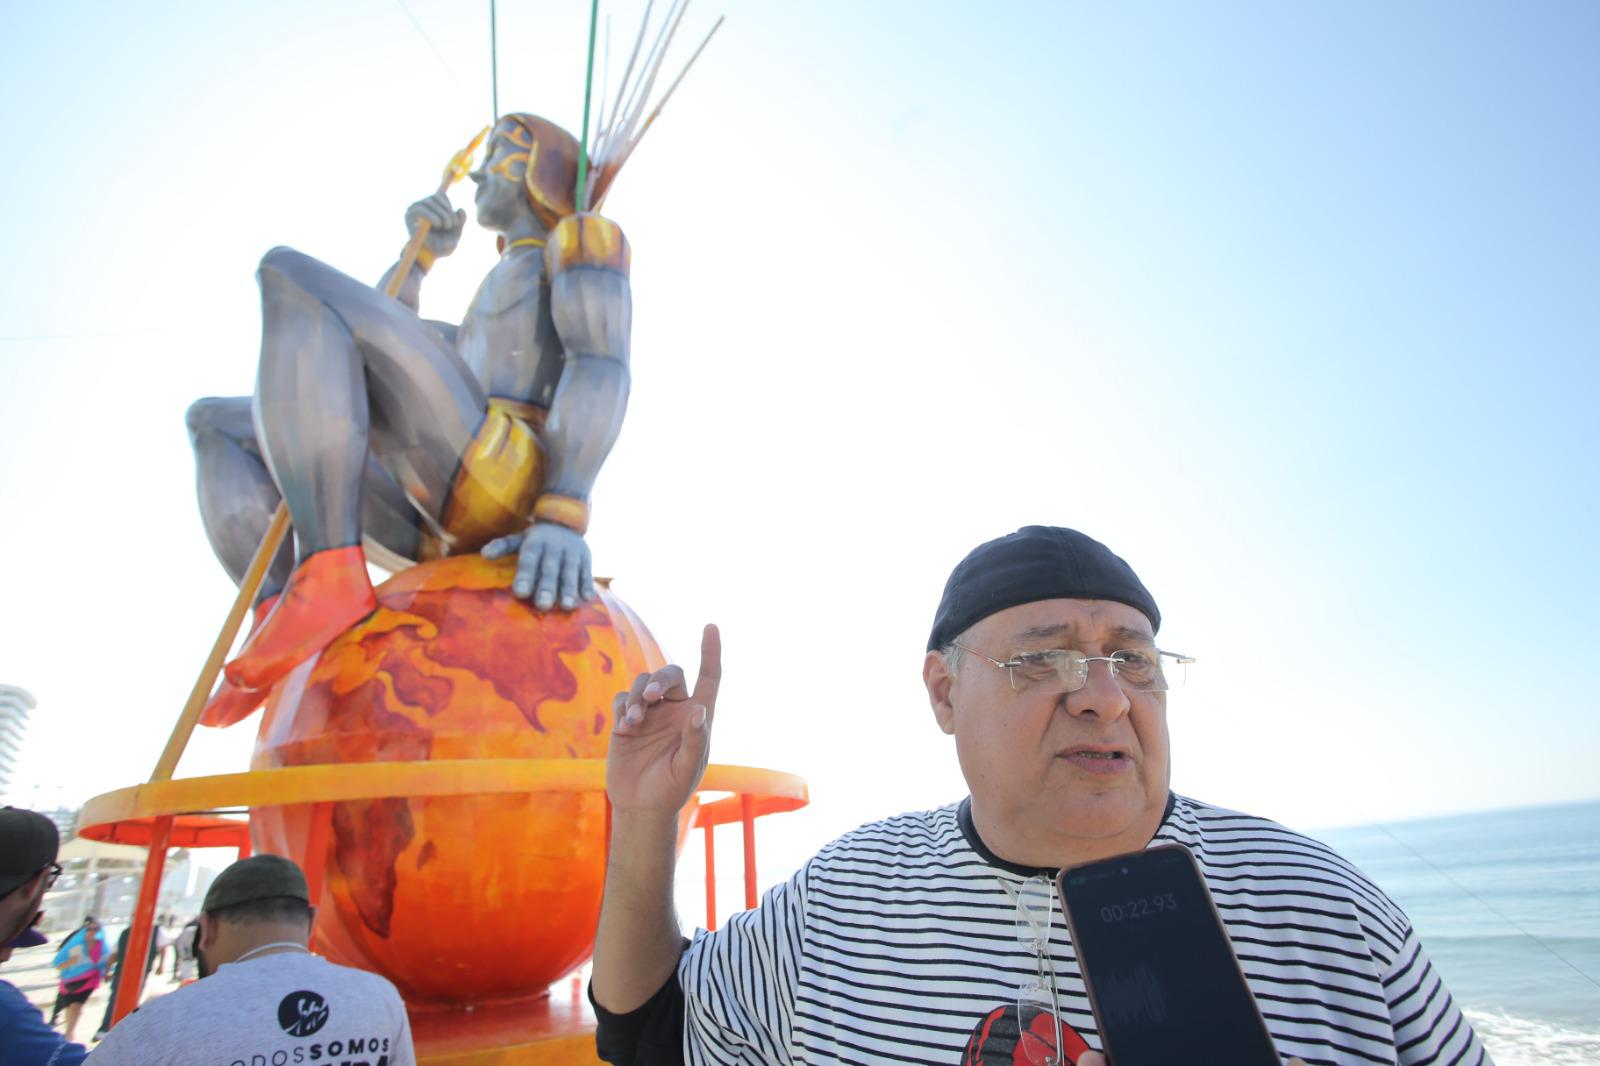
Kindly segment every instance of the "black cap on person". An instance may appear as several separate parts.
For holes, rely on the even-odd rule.
[[[1134,607],[1149,618],[1153,631],[1159,630],[1161,616],[1154,600],[1131,567],[1101,543],[1077,531],[1063,527],[1029,526],[976,547],[958,564],[949,577],[934,619],[927,650],[943,649],[968,628],[996,612],[1026,603],[1061,598],[1110,600]]]
[[[235,862],[218,874],[208,890],[202,905],[202,911],[209,913],[239,904],[269,898],[288,897],[310,902],[307,882],[300,868],[291,859],[271,854],[259,854]]]
[[[44,815],[30,810],[7,806],[0,810],[0,895],[7,894],[31,879],[56,860],[59,848],[59,832],[54,822]]]

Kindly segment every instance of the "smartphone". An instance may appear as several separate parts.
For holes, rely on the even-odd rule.
[[[1241,971],[1230,941],[1195,860],[1186,848],[1174,843],[1064,869],[1058,874],[1057,885],[1104,1049],[1112,1066],[1160,1066],[1189,1061],[1227,1062],[1236,1066],[1281,1066],[1281,1061]]]

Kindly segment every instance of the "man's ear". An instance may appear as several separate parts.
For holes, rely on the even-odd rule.
[[[931,707],[940,729],[947,735],[953,735],[955,728],[955,710],[950,698],[954,677],[944,656],[939,651],[929,651],[924,658],[923,679],[928,692]]]
[[[203,912],[198,916],[199,928],[196,942],[202,951],[206,951],[215,945],[220,923],[211,915]]]

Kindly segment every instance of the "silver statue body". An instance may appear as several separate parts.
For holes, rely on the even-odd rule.
[[[557,216],[536,188],[530,158],[544,172],[560,146],[537,141],[563,132],[530,116],[508,116],[495,126],[482,163],[471,175],[479,224],[503,234],[503,254],[480,285],[459,327],[422,319],[416,311],[423,277],[434,260],[454,252],[466,220],[442,192],[416,202],[406,212],[408,231],[428,223],[423,250],[392,298],[382,291],[402,262],[397,262],[374,289],[308,256],[284,247],[267,252],[258,270],[263,312],[262,347],[254,398],[202,398],[188,412],[202,516],[212,547],[235,582],[240,581],[282,495],[292,519],[295,546],[280,549],[257,596],[258,611],[304,576],[298,601],[356,581],[350,573],[364,543],[376,562],[394,568],[428,556],[482,549],[489,555],[520,554],[513,590],[540,610],[571,609],[594,594],[590,551],[582,535],[590,489],[622,426],[628,396],[631,293],[625,271],[582,264],[550,278],[544,246]],[[449,511],[497,403],[516,413],[542,452],[538,496],[582,513],[584,520],[503,520],[475,542],[451,532]],[[260,689],[287,671],[281,661],[240,674],[233,668],[252,655],[249,645],[227,672],[231,683]],[[320,625],[343,628],[364,614],[350,594],[334,593]],[[337,555],[347,576],[317,577]]]

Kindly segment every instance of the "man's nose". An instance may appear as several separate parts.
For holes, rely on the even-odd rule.
[[[469,172],[468,177],[475,184],[481,186],[486,179],[486,175],[483,169],[479,168]]]
[[[1075,717],[1091,714],[1108,721],[1115,721],[1127,713],[1132,706],[1126,692],[1113,675],[1112,664],[1103,660],[1097,660],[1087,663],[1088,675],[1083,687],[1067,695],[1066,706],[1067,712]]]

